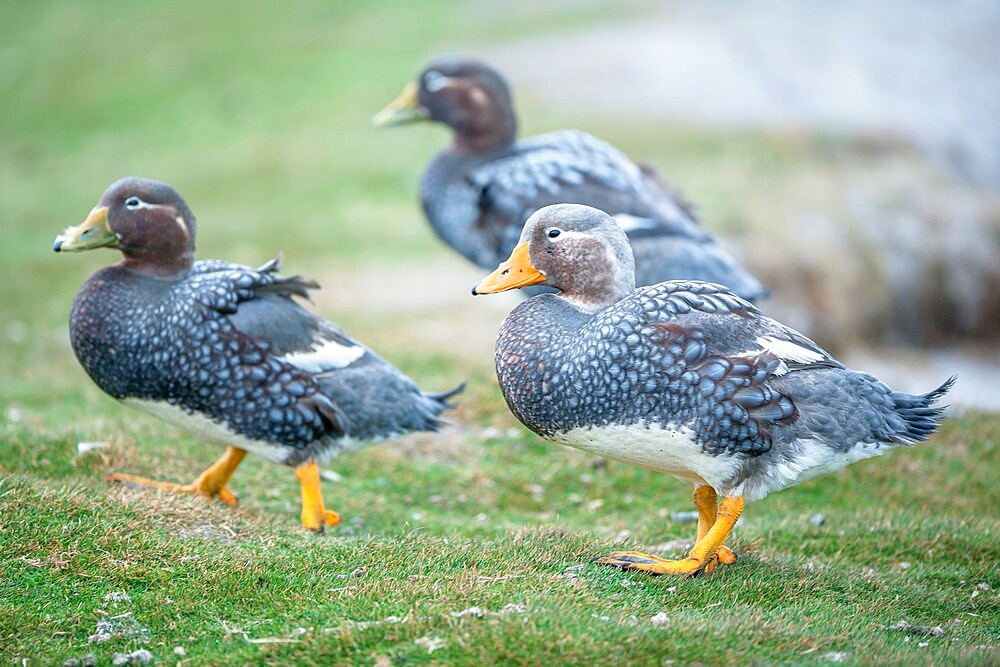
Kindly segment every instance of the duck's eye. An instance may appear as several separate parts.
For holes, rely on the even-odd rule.
[[[436,92],[444,88],[449,83],[450,78],[437,71],[429,71],[424,78],[424,88],[430,92]]]
[[[547,236],[550,238],[556,238],[562,233],[560,229],[556,228],[552,228],[547,232]]]
[[[125,200],[125,204],[126,208],[130,210],[134,210],[140,207],[142,203],[142,200],[135,196],[132,196]]]

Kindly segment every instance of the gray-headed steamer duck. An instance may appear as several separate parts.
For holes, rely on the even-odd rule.
[[[534,297],[518,305],[503,322],[497,337],[495,363],[500,386],[511,411],[524,425],[544,438],[624,462],[671,474],[695,486],[694,502],[699,514],[696,544],[685,559],[667,560],[638,552],[616,552],[595,562],[658,574],[695,574],[735,560],[733,552],[723,545],[744,507],[744,499],[752,500],[894,448],[923,441],[936,430],[942,409],[934,404],[951,387],[954,377],[923,396],[894,392],[871,375],[846,368],[809,339],[761,313],[754,306],[721,285],[694,281],[672,281],[635,289],[631,248],[624,233],[609,215],[587,206],[564,204],[542,208],[527,221],[511,257],[473,289],[473,294],[487,294],[541,283],[559,291]]]

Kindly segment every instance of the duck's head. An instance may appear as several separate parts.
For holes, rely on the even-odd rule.
[[[110,185],[84,222],[68,229],[56,238],[53,248],[56,252],[73,252],[102,247],[115,248],[122,252],[126,268],[155,276],[169,276],[187,271],[193,265],[195,246],[195,218],[181,196],[171,186],[157,181],[135,177],[126,177]]]
[[[416,81],[409,83],[395,100],[373,117],[372,122],[378,127],[401,125],[421,121],[434,121],[446,124],[454,131],[456,147],[472,152],[485,152],[509,145],[516,135],[516,124],[510,92],[506,82],[498,72],[481,61],[460,57],[441,57],[428,64]]]
[[[577,204],[556,204],[539,209],[526,222],[517,245],[508,259],[472,289],[473,295],[494,293],[535,284],[544,284],[557,289],[566,297],[585,310],[594,311],[622,299],[635,290],[634,259],[628,238],[613,218],[599,209]]]

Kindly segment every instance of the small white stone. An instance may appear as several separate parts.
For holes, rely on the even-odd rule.
[[[130,596],[125,591],[113,591],[106,594],[103,599],[107,602],[111,602],[116,604],[120,602],[122,603],[131,602]]]
[[[456,618],[462,618],[467,616],[471,616],[477,618],[482,618],[488,613],[483,609],[477,606],[473,606],[458,612],[451,612],[450,615]]]
[[[324,480],[336,483],[343,481],[343,476],[333,470],[324,469],[320,471],[320,477]]]
[[[143,649],[139,649],[131,653],[131,658],[132,664],[140,664],[138,665],[148,664],[152,661],[153,657],[150,651]]]
[[[105,448],[109,446],[109,443],[105,441],[86,441],[84,442],[78,442],[77,447],[78,451],[78,455],[82,455],[93,450]]]
[[[436,650],[447,646],[447,642],[439,637],[425,636],[414,640],[414,643],[425,648],[429,654],[434,652]]]
[[[666,612],[661,611],[651,617],[650,620],[651,624],[655,626],[662,626],[670,623],[670,619],[666,613]]]
[[[506,614],[515,613],[522,614],[526,612],[526,606],[522,604],[514,603],[509,603],[502,608],[500,612],[502,614]]]
[[[186,649],[182,646],[175,646],[173,650],[173,653],[178,656],[185,656],[186,654]]]

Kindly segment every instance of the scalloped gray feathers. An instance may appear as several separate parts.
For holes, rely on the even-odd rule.
[[[569,299],[554,295],[537,296],[517,306],[504,322],[497,337],[496,368],[505,399],[517,418],[541,436],[558,440],[567,434],[627,427],[635,434],[653,429],[690,435],[705,461],[689,460],[691,470],[707,469],[711,460],[727,460],[727,477],[718,490],[746,489],[751,498],[802,480],[808,466],[846,465],[859,446],[867,457],[878,452],[879,443],[908,444],[927,438],[942,410],[932,405],[950,386],[952,380],[922,397],[894,392],[868,374],[847,369],[809,339],[760,313],[754,306],[719,285],[675,281],[641,289],[592,315],[577,309]]]
[[[317,284],[298,276],[279,276],[277,260],[255,269],[217,260],[196,262],[189,274],[170,280],[147,277],[114,265],[97,272],[80,289],[71,312],[71,339],[74,351],[87,372],[104,391],[117,399],[162,402],[208,419],[234,435],[273,446],[283,454],[274,458],[293,466],[303,459],[338,452],[343,440],[378,440],[414,430],[434,430],[442,423],[437,416],[447,407],[447,398],[423,394],[410,379],[336,327],[300,307],[291,297],[305,297]]]

